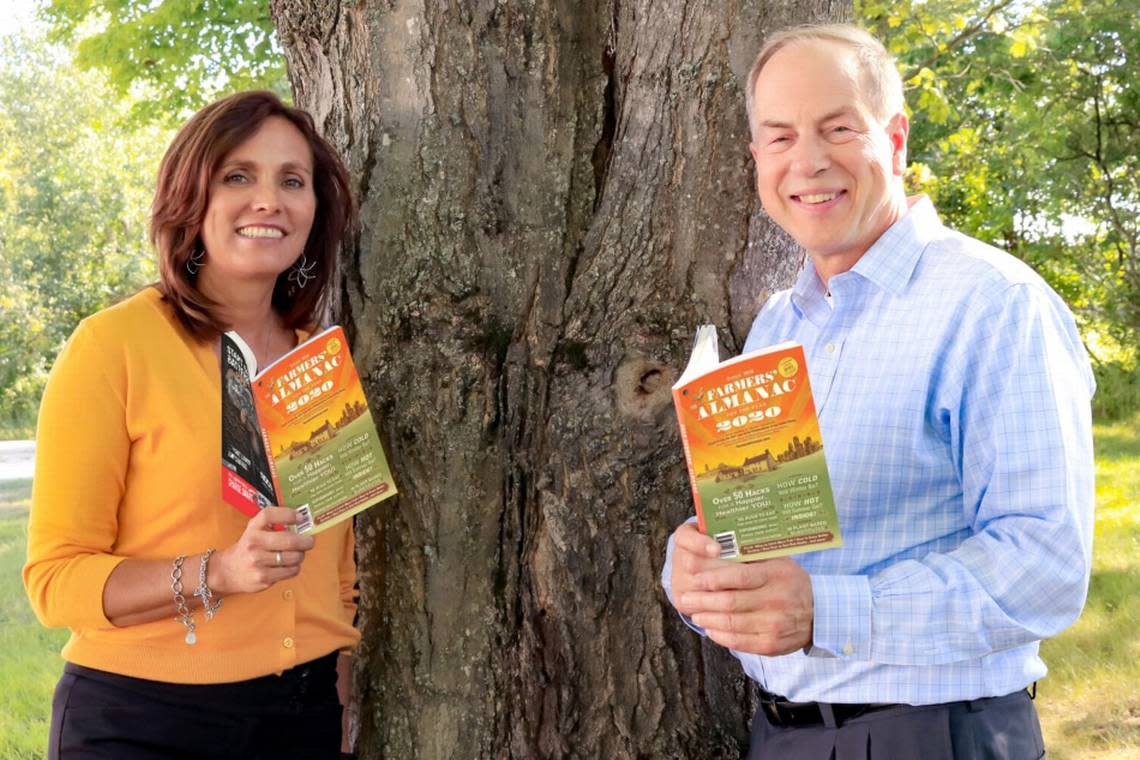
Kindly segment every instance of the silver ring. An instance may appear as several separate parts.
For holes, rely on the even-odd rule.
[[[281,566],[283,559],[281,550],[275,553],[275,562],[276,566]]]

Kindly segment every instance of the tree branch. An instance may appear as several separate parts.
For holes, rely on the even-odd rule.
[[[1012,5],[1016,0],[1001,0],[999,2],[987,9],[983,16],[974,24],[966,28],[947,43],[945,49],[939,50],[936,45],[935,51],[928,59],[913,67],[903,77],[903,82],[908,81],[915,76],[924,68],[930,67],[945,55],[979,34],[992,16]]]

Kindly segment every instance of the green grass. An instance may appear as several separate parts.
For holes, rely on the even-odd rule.
[[[1050,760],[1140,760],[1140,594],[1140,414],[1122,423],[1096,426],[1097,474],[1097,511],[1093,575],[1088,604],[1080,620],[1060,636],[1043,644],[1042,651],[1051,673],[1038,684],[1038,702]],[[27,605],[19,574],[24,556],[30,480],[0,483],[0,685],[0,759],[42,758],[45,750],[52,689],[63,666],[58,654],[67,632],[41,629]]]
[[[45,753],[52,692],[62,670],[63,662],[57,654],[68,636],[65,630],[45,630],[37,622],[26,600],[21,579],[21,570],[25,557],[27,511],[31,480],[0,482],[0,684],[5,685],[0,691],[0,757],[10,760],[42,758]]]
[[[26,514],[29,504],[31,488],[31,479],[0,481],[0,518]]]
[[[1140,758],[1140,634],[1140,414],[1113,425],[1098,425],[1095,430],[1097,465],[1097,504],[1093,574],[1088,603],[1079,621],[1055,639],[1044,642],[1041,650],[1051,674],[1039,684],[1038,702],[1051,760],[1098,760]]]

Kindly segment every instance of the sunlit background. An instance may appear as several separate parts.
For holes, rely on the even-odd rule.
[[[860,1],[855,18],[888,42],[905,75],[912,118],[908,189],[930,194],[948,224],[1027,260],[1063,296],[1076,313],[1097,374],[1098,518],[1093,582],[1088,607],[1079,624],[1043,647],[1051,672],[1037,692],[1051,758],[1140,758],[1140,542],[1140,372],[1140,119],[1140,0],[1048,0],[1037,2],[940,0],[892,2]],[[266,4],[256,0],[217,0],[206,18],[200,4],[134,0],[120,18],[88,11],[99,2],[55,0],[46,16],[36,0],[6,0],[0,36],[0,442],[0,459],[0,709],[0,758],[43,757],[52,686],[59,675],[62,631],[43,631],[28,611],[19,578],[31,481],[29,470],[36,409],[51,363],[79,320],[153,280],[156,271],[146,235],[147,211],[159,158],[180,119],[228,90],[260,87],[287,94],[283,60],[274,42]]]

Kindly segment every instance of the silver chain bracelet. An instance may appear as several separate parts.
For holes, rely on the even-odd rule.
[[[193,593],[194,596],[200,598],[204,608],[207,621],[211,620],[217,612],[221,605],[223,600],[219,598],[215,602],[213,592],[208,586],[206,581],[208,564],[211,557],[216,551],[212,548],[208,548],[206,552],[203,554],[199,570],[199,581],[197,589]]]
[[[187,605],[183,594],[182,573],[182,567],[187,555],[179,555],[173,561],[171,576],[172,581],[171,586],[178,615],[176,619],[186,627],[187,631],[184,641],[189,645],[194,645],[196,641],[195,623],[192,614]]]

